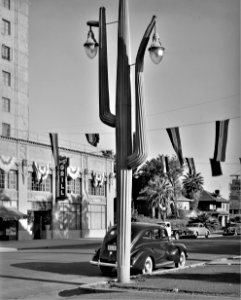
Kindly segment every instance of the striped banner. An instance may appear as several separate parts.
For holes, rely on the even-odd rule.
[[[216,130],[215,147],[213,160],[220,161],[224,162],[225,160],[226,149],[227,143],[228,129],[229,119],[221,121],[216,121]]]
[[[57,167],[59,163],[59,157],[58,140],[58,134],[56,133],[49,133],[51,145],[52,152],[54,159],[55,163],[55,167]]]
[[[163,169],[163,173],[165,174],[169,172],[169,163],[168,156],[161,155],[162,165]]]
[[[175,151],[179,160],[181,166],[183,166],[183,160],[182,149],[181,142],[180,138],[179,129],[178,127],[174,127],[172,128],[168,128],[166,129],[172,144]]]
[[[85,134],[86,137],[88,142],[90,143],[88,144],[92,144],[91,145],[96,147],[99,142],[100,138],[99,139],[99,134],[96,133],[92,134],[87,134],[89,133]]]
[[[212,176],[218,176],[222,175],[221,163],[220,162],[215,160],[216,159],[210,159],[211,169],[212,172]]]
[[[192,174],[196,174],[196,170],[194,160],[194,158],[185,158],[187,164],[189,169],[189,173]]]

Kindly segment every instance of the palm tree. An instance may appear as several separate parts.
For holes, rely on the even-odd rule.
[[[194,202],[191,209],[196,210],[198,206],[198,203],[201,191],[203,190],[204,179],[201,175],[201,173],[197,173],[191,174],[193,173],[189,173],[185,175],[184,174],[183,185],[184,193],[186,197],[190,199],[194,199]]]
[[[157,208],[158,211],[158,217],[160,217],[164,220],[166,219],[167,211],[167,209],[169,205],[171,199],[173,199],[173,189],[172,187],[166,178],[156,176],[151,180],[150,180],[148,184],[140,193],[144,196],[146,196],[149,203],[152,208],[152,217],[155,217],[155,212]]]

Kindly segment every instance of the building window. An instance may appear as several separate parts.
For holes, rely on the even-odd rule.
[[[6,86],[11,86],[11,74],[9,72],[3,71],[2,72],[3,80],[3,84]]]
[[[2,19],[2,34],[5,35],[10,35],[11,33],[11,25],[10,21],[6,20],[7,19]]]
[[[10,10],[10,0],[3,0],[3,7],[9,10]]]
[[[10,99],[5,97],[2,97],[2,111],[6,112],[10,112]]]
[[[17,190],[18,184],[17,186],[18,178],[18,174],[16,170],[10,170],[8,173],[1,169],[0,170],[0,188],[5,189],[12,189]]]
[[[2,45],[2,58],[10,61],[10,47],[6,46],[7,45]]]
[[[2,123],[2,136],[6,137],[10,137],[11,133],[11,129],[10,124],[4,123]]]
[[[79,195],[81,194],[81,182],[80,178],[75,179],[69,178],[67,180],[67,193],[71,193]]]
[[[69,203],[59,203],[61,202],[58,203],[59,207],[59,212],[57,218],[58,218],[59,228],[60,230],[64,230],[68,229],[73,230],[80,230],[81,228],[81,204]]]
[[[104,205],[90,205],[88,206],[89,218],[89,228],[92,229],[106,229],[106,206]]]
[[[106,196],[106,187],[105,183],[101,186],[94,187],[93,183],[91,179],[89,179],[88,182],[88,191],[89,195],[104,196]]]
[[[48,175],[47,179],[41,182],[36,182],[35,176],[33,172],[29,172],[28,175],[28,190],[36,191],[51,192],[52,192],[52,175]]]

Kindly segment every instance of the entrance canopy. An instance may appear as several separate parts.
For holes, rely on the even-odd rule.
[[[5,221],[12,220],[16,220],[16,221],[23,218],[27,218],[27,215],[21,212],[14,208],[9,208],[4,206],[0,206],[0,218]]]

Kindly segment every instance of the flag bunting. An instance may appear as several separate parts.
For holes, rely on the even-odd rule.
[[[87,139],[87,140],[91,145],[96,147],[99,142],[100,138],[99,139],[99,134],[95,133],[94,134],[90,134],[86,133],[85,135]]]
[[[172,128],[168,128],[166,129],[170,139],[173,147],[176,153],[179,160],[181,167],[183,164],[183,160],[182,149],[180,136],[179,132],[179,128],[178,127],[174,127]]]

